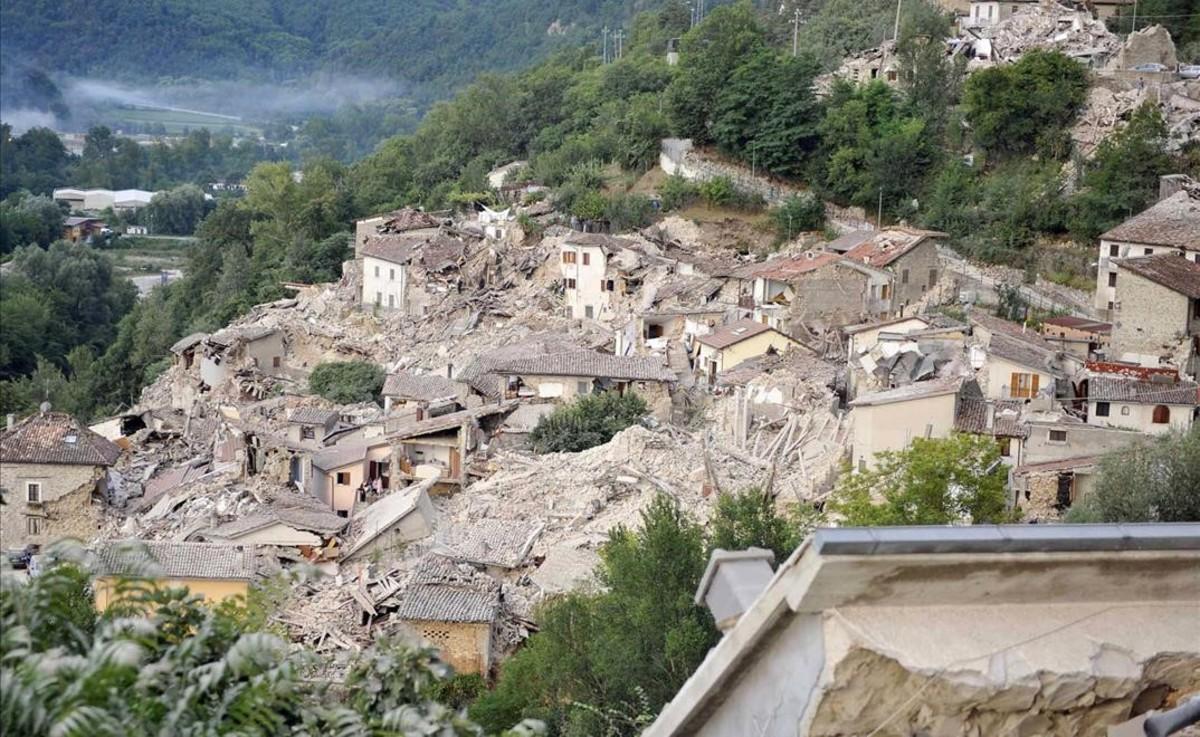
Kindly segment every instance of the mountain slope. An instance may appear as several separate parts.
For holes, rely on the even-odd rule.
[[[512,70],[557,48],[598,38],[601,25],[617,25],[654,0],[496,0],[486,3],[463,0],[309,0],[4,0],[0,7],[0,41],[6,55],[54,73],[142,83],[176,79],[284,81],[322,72],[382,77],[414,84],[419,91],[439,96],[473,78],[481,70]]]

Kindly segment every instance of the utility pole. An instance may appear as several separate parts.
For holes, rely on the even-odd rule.
[[[801,22],[801,11],[798,6],[794,11],[792,22],[793,28],[793,57],[798,56],[798,29]]]
[[[902,0],[897,0],[897,8],[894,28],[893,39],[894,42],[898,42],[898,37],[901,14]]]
[[[607,25],[602,28],[603,42],[603,55],[602,64],[608,64],[608,39],[609,29]]]
[[[877,229],[882,232],[882,212],[883,192],[883,188],[880,186],[878,202],[877,219]]]
[[[619,60],[622,58],[623,48],[623,42],[624,34],[623,29],[617,29],[614,35],[615,39],[615,59]]]
[[[1133,6],[1133,10],[1132,25],[1131,32],[1136,32],[1137,10],[1137,0],[1134,0]]]

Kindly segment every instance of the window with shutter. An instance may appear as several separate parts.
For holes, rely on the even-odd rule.
[[[1165,405],[1157,405],[1153,408],[1152,421],[1153,424],[1169,424],[1170,420],[1170,409]]]

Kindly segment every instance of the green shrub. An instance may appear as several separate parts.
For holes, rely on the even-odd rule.
[[[325,398],[340,404],[360,402],[378,401],[385,377],[383,369],[378,365],[363,361],[321,363],[315,367],[309,377],[309,386],[311,391]]]
[[[782,240],[790,240],[796,233],[823,229],[825,221],[824,204],[819,198],[809,192],[789,198],[773,212],[773,217],[778,235]]]
[[[732,205],[736,199],[737,193],[732,181],[729,177],[720,176],[704,182],[699,186],[699,194],[710,207],[725,206]]]
[[[604,212],[604,217],[610,224],[613,232],[625,231],[633,229],[646,227],[652,222],[655,212],[654,206],[647,196],[639,194],[632,193],[612,195],[607,201]]]
[[[615,392],[605,392],[580,397],[570,404],[559,407],[549,414],[542,417],[532,431],[530,438],[534,450],[539,453],[562,452],[577,452],[606,443],[617,433],[636,423],[647,414],[648,408],[644,400],[636,394],[630,393],[622,395]]]
[[[663,210],[668,211],[681,209],[693,203],[699,195],[697,186],[680,175],[670,175],[659,188],[658,192],[662,199]]]

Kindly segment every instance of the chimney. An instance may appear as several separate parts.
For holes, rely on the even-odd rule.
[[[774,553],[769,550],[753,547],[743,551],[727,551],[719,548],[713,552],[695,597],[696,604],[707,606],[721,631],[725,632],[732,628],[765,589],[773,576]]]
[[[446,379],[453,379],[453,370],[454,366],[452,362],[449,362],[446,367]]]
[[[6,430],[12,430],[15,425],[15,416],[12,412],[6,415]]]
[[[1159,177],[1159,189],[1158,200],[1160,201],[1169,197],[1182,190],[1190,177],[1183,174],[1168,174]]]

